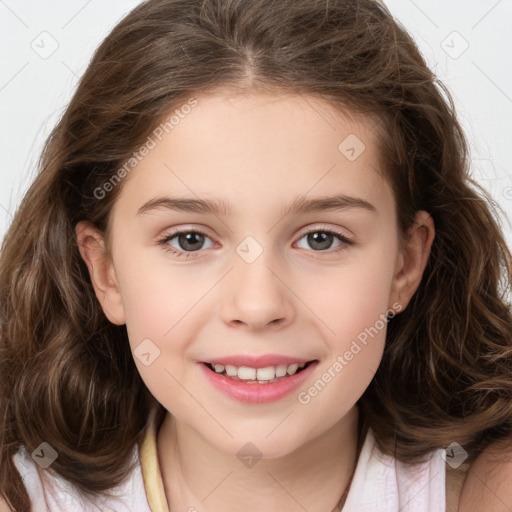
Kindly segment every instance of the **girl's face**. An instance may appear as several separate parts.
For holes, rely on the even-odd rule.
[[[233,455],[250,440],[266,458],[287,454],[346,419],[372,378],[380,362],[386,335],[386,314],[401,312],[419,284],[434,232],[430,218],[419,216],[426,228],[414,230],[409,241],[400,246],[393,193],[383,176],[371,121],[366,118],[347,118],[319,99],[296,95],[226,95],[218,93],[198,96],[194,107],[180,109],[174,123],[153,133],[148,152],[124,181],[111,215],[111,262],[100,258],[89,241],[99,236],[90,225],[79,224],[77,231],[98,297],[108,318],[116,324],[126,324],[135,363],[150,392],[180,422],[220,450]],[[295,378],[284,377],[279,385],[254,383],[241,385],[226,377],[218,377],[203,363],[214,361],[244,366],[226,358],[269,356],[254,368],[284,365],[288,361],[316,361]],[[212,381],[227,384],[222,389]]]

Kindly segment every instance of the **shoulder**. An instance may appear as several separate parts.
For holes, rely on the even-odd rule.
[[[461,492],[458,512],[478,512],[482,510],[489,512],[509,512],[512,508],[512,438],[489,446],[477,457],[469,469]]]
[[[4,499],[0,495],[0,512],[11,512],[11,510]]]

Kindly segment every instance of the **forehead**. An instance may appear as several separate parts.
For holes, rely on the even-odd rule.
[[[233,93],[219,91],[195,96],[195,107],[181,110],[179,105],[174,107],[151,136],[155,145],[123,182],[123,199],[141,203],[163,193],[225,198],[239,207],[254,212],[263,207],[263,202],[288,198],[292,200],[301,195],[324,195],[335,191],[349,195],[365,195],[364,199],[382,203],[389,202],[391,192],[383,176],[373,119],[360,115],[343,112],[317,97],[294,94]],[[165,124],[173,116],[174,122]]]

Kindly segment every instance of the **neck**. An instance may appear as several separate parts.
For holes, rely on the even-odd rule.
[[[293,511],[326,512],[334,509],[349,484],[356,462],[358,438],[358,410],[355,406],[351,411],[327,431],[305,443],[289,454],[278,458],[266,459],[264,454],[254,465],[245,466],[236,455],[226,453],[209,444],[206,439],[171,415],[167,413],[157,435],[157,450],[164,487],[170,511],[196,509],[202,512],[227,512],[243,510],[249,512],[265,510],[269,512],[288,510]]]

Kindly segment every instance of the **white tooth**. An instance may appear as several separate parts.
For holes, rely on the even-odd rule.
[[[287,372],[287,366],[283,364],[284,365],[279,365],[276,367],[276,371],[275,376],[278,377],[282,377],[286,376]]]
[[[256,369],[242,366],[238,368],[238,377],[242,380],[255,380],[256,378]]]
[[[222,373],[224,370],[229,377],[237,377],[241,380],[249,380],[258,381],[263,383],[275,380],[277,378],[284,377],[288,375],[294,375],[299,368],[303,369],[306,363],[299,364],[296,363],[288,365],[282,364],[275,367],[271,366],[256,369],[254,368],[241,366],[240,368],[233,365],[228,365],[216,364],[214,368],[217,373]]]
[[[294,363],[295,364],[290,364],[287,369],[287,373],[290,375],[291,375],[295,374],[298,368],[298,364]]]
[[[226,365],[225,368],[225,370],[228,376],[233,377],[238,375],[238,370],[236,366],[230,365]]]
[[[275,378],[275,367],[271,366],[263,368],[261,368],[257,369],[257,379],[261,381],[264,380],[271,380]]]

